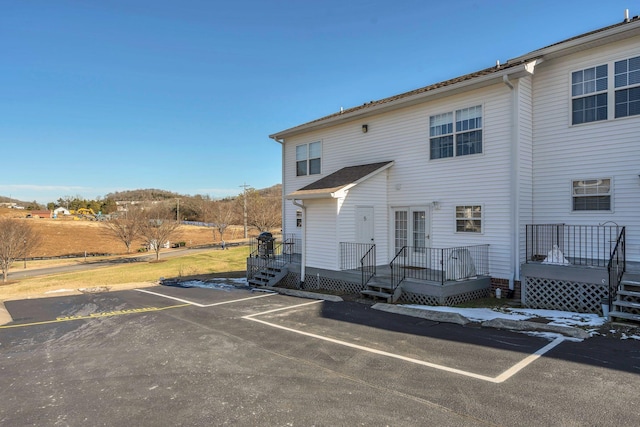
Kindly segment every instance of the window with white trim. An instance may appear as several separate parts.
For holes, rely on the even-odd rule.
[[[296,176],[301,176],[319,174],[321,173],[321,150],[322,152],[321,142],[312,142],[314,143],[305,144],[296,146]]]
[[[482,213],[482,206],[478,205],[466,205],[462,206],[456,206],[455,211],[456,232],[482,233],[482,224],[483,220]]]
[[[608,69],[607,64],[572,72],[572,123],[573,125],[601,120],[607,120],[608,113],[607,108]]]
[[[638,115],[640,115],[640,56],[625,59],[575,71],[571,73],[571,86],[572,120],[573,125]],[[609,75],[613,75],[613,79],[608,79]],[[614,108],[608,109],[609,104]]]
[[[611,211],[611,178],[605,178],[603,179],[596,179],[576,180],[572,181],[572,189],[573,211]]]
[[[640,114],[640,56],[615,62],[614,66],[615,96],[615,118],[625,117]]]
[[[476,106],[432,116],[430,116],[430,159],[436,159],[461,156],[482,153],[482,106]]]
[[[302,211],[300,210],[296,210],[296,227],[302,227]]]

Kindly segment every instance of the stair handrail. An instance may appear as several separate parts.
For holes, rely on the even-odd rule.
[[[394,292],[399,285],[406,277],[406,272],[405,268],[400,268],[400,275],[394,268],[394,264],[396,264],[396,260],[402,255],[402,258],[400,258],[402,264],[400,267],[406,267],[406,256],[407,246],[403,246],[396,254],[389,264],[391,272],[391,291]]]
[[[609,310],[611,310],[614,298],[616,297],[618,288],[626,269],[626,241],[625,237],[626,233],[624,225],[617,237],[615,246],[611,252],[607,267],[609,279],[608,302]]]
[[[372,244],[371,246],[360,259],[361,273],[362,278],[361,281],[364,288],[370,280],[376,275],[376,256],[375,251],[376,245]],[[372,255],[373,259],[373,263],[370,262],[365,265],[365,260],[370,260]]]
[[[250,253],[250,258],[254,258],[259,261],[258,265],[250,272],[249,279],[254,277],[261,272],[263,272],[275,266],[281,267],[287,264],[287,261],[284,260],[282,254],[282,243],[278,243],[274,242],[272,256],[260,256],[260,249],[256,249]],[[276,255],[278,254],[282,255],[279,257]]]

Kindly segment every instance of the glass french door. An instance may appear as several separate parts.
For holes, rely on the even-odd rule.
[[[431,247],[430,230],[430,218],[428,209],[424,207],[410,207],[406,208],[398,208],[394,209],[394,257],[405,245],[408,249],[404,252],[405,260],[408,265],[427,267],[427,248]]]

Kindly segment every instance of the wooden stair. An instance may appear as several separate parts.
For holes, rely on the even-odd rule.
[[[381,278],[374,277],[367,283],[365,288],[361,292],[362,295],[377,300],[379,299],[384,300],[388,303],[395,303],[399,298],[401,294],[401,289],[399,286],[394,290],[390,282],[390,277],[387,281]]]
[[[248,282],[251,286],[260,287],[271,287],[275,286],[286,276],[288,272],[288,268],[285,266],[267,266],[256,274],[253,278],[248,280]]]
[[[631,274],[625,273],[620,284],[616,299],[613,303],[612,310],[609,314],[610,322],[629,324],[636,326],[640,326],[640,274]]]

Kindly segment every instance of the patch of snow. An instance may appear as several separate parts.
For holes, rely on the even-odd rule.
[[[507,313],[487,308],[461,308],[441,306],[408,305],[403,305],[404,307],[434,311],[456,313],[461,315],[472,321],[481,322],[498,318],[502,319],[519,320],[526,320],[535,316],[533,315],[511,313]]]
[[[243,277],[242,279],[236,278],[222,278],[218,279],[213,279],[206,281],[195,280],[180,282],[180,286],[185,287],[194,287],[201,288],[222,290],[227,291],[237,290],[239,286],[247,286],[247,281]]]
[[[502,319],[517,320],[526,320],[534,318],[544,318],[550,320],[549,325],[580,327],[598,327],[603,325],[606,321],[606,319],[595,314],[591,314],[579,313],[555,310],[535,309],[519,308],[506,308],[503,312],[496,309],[486,308],[462,308],[439,306],[411,305],[403,305],[406,307],[417,309],[455,313],[459,314],[474,322],[481,322],[498,318]]]
[[[640,340],[640,335],[627,335],[623,333],[621,337],[622,341],[623,340],[629,339]]]
[[[589,326],[596,327],[601,326],[606,322],[606,318],[600,316],[596,314],[590,314],[554,310],[532,309],[520,308],[512,308],[507,310],[514,313],[529,315],[533,317],[541,317],[551,320],[549,325],[582,327]]]
[[[58,290],[53,290],[45,292],[45,294],[57,293],[66,292],[72,292],[75,290],[73,289],[56,289]]]

